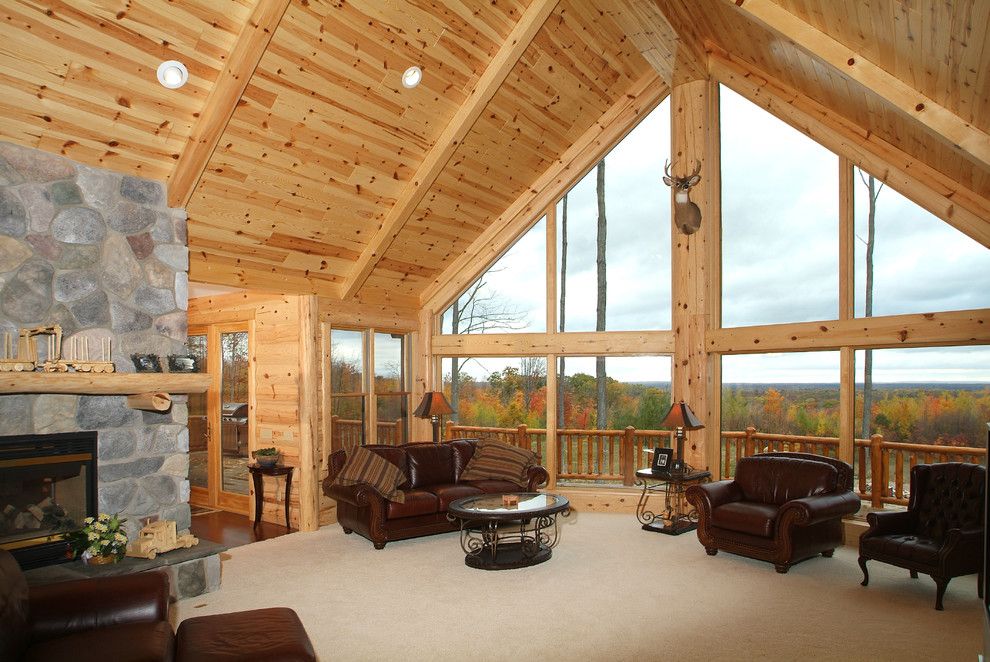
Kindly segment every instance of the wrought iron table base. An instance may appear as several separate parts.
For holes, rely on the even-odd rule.
[[[461,520],[461,546],[465,554],[465,565],[476,569],[497,570],[527,567],[542,563],[552,558],[552,549],[558,543],[559,533],[556,513],[550,515],[515,521],[481,520]],[[569,510],[562,513],[565,517],[569,515]]]
[[[643,530],[671,535],[678,535],[697,529],[698,523],[698,512],[692,508],[686,512],[682,512],[684,501],[684,492],[688,484],[705,482],[710,479],[710,473],[706,471],[698,471],[677,475],[673,474],[662,476],[654,475],[649,469],[637,471],[636,485],[642,485],[643,489],[636,508],[637,519],[642,525]],[[653,493],[662,493],[664,497],[662,510],[656,513],[648,509],[648,500]]]

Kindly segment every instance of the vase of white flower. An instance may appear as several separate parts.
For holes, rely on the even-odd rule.
[[[121,519],[118,514],[110,515],[102,513],[95,517],[87,517],[84,521],[81,529],[68,533],[66,537],[76,556],[80,557],[86,564],[96,564],[115,563],[123,557],[126,551],[127,537],[122,525],[126,520]]]

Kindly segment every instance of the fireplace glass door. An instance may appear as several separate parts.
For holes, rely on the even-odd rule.
[[[211,386],[206,394],[190,395],[189,406],[191,503],[198,506],[211,507],[247,514],[249,508],[248,463],[250,456],[252,423],[249,405],[253,381],[249,357],[251,334],[247,324],[217,324],[191,328],[189,334],[190,351],[199,357],[199,369],[212,375]]]

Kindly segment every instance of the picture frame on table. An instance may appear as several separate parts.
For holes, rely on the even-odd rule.
[[[672,468],[673,458],[673,449],[656,447],[653,453],[653,460],[651,469],[654,474],[665,474],[670,472]]]

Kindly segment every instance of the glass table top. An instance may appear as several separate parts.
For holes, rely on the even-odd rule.
[[[518,493],[519,501],[517,505],[503,505],[503,494],[489,494],[467,497],[454,502],[451,506],[451,510],[457,510],[470,513],[483,514],[499,514],[522,513],[551,510],[560,507],[565,507],[568,503],[566,498],[558,495],[537,493]]]

